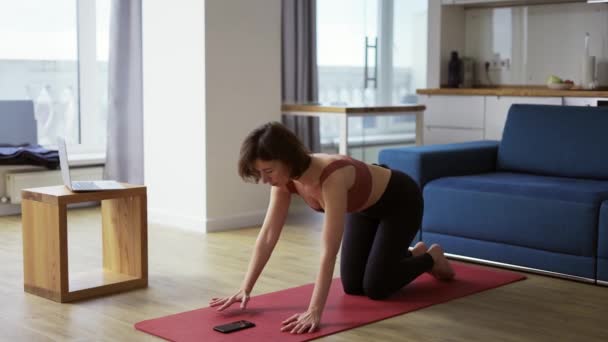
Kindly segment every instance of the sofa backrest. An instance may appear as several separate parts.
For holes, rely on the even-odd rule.
[[[497,162],[497,170],[526,172],[538,174],[579,178],[608,179],[608,108],[594,107],[513,104],[509,111],[501,142],[498,149]]]

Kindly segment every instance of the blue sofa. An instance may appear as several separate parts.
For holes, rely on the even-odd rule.
[[[487,141],[402,148],[391,148],[380,151],[379,162],[411,175],[422,188],[425,202],[421,239],[427,243],[439,243],[452,255],[526,268],[585,281],[608,284],[608,110],[600,107],[581,107],[515,104],[510,108],[501,141]]]

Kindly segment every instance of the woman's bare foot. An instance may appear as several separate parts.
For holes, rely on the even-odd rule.
[[[421,241],[417,243],[416,243],[414,247],[410,249],[411,252],[413,256],[418,256],[422,255],[427,252],[427,248],[426,244],[422,241]]]
[[[434,265],[430,273],[436,278],[442,280],[449,280],[453,278],[455,274],[453,269],[450,264],[447,258],[445,257],[444,252],[441,246],[437,244],[433,244],[428,250],[427,253],[429,253],[433,259]]]

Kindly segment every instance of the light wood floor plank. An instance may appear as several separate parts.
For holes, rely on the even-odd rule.
[[[20,216],[0,217],[0,341],[154,341],[158,339],[135,330],[132,325],[138,321],[206,306],[211,297],[231,294],[241,283],[258,230],[254,228],[218,233],[202,234],[156,225],[149,225],[149,288],[68,304],[60,304],[23,292],[23,265]],[[323,338],[322,341],[574,341],[607,341],[608,334],[608,288],[565,280],[529,274],[527,280],[452,301]],[[312,282],[318,268],[321,215],[312,214],[290,218],[275,252],[254,291],[253,295],[279,290]],[[69,255],[70,272],[89,269],[102,263],[100,208],[70,209],[68,221]],[[255,297],[249,305],[255,306]],[[336,277],[340,273],[337,264]]]

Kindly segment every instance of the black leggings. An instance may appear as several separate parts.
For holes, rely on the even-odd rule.
[[[421,225],[423,209],[423,199],[418,185],[406,174],[392,169],[390,179],[385,191],[379,200],[370,207],[360,212],[352,213],[347,215],[341,254],[341,279],[345,293],[353,295],[365,295],[372,299],[383,299],[400,289],[423,273],[432,269],[433,265],[433,259],[428,253],[414,257],[408,249]]]

